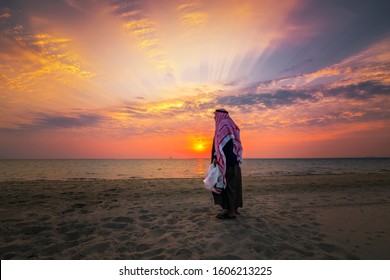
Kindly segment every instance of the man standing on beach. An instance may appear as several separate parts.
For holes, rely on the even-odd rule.
[[[242,195],[242,181],[240,165],[242,161],[242,147],[240,137],[240,131],[238,127],[230,117],[228,113],[225,109],[217,109],[215,112],[215,131],[212,152],[212,162],[218,166],[224,178],[225,188],[221,193],[213,193],[214,202],[222,207],[224,211],[216,216],[220,219],[234,219],[238,213],[239,215],[238,208],[243,206]]]

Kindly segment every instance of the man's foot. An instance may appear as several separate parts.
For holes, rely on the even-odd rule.
[[[223,212],[225,213],[221,213],[216,216],[216,218],[221,219],[234,219],[237,217],[234,215],[229,215],[229,213],[227,212]]]

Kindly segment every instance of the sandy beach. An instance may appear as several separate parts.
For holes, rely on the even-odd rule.
[[[140,179],[118,180],[87,179],[58,181],[50,180],[0,182],[0,259],[207,259],[390,259],[390,174],[347,174],[343,175],[330,175],[243,177],[244,206],[235,220],[219,220],[214,217],[220,210],[211,200],[211,194],[203,188],[202,179]]]

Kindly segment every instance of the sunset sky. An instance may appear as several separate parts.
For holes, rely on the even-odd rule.
[[[217,108],[226,108],[241,130],[244,158],[340,157],[390,156],[390,22],[388,1],[330,0],[323,1],[293,0],[203,0],[185,1],[177,0],[143,1],[127,0],[2,0],[0,6],[0,158],[189,158],[209,156],[214,129],[213,111]]]

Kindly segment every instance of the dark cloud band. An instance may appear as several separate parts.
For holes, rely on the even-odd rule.
[[[390,95],[390,86],[376,81],[366,81],[358,84],[337,87],[335,88],[309,88],[305,90],[276,90],[275,92],[261,93],[248,93],[240,95],[230,95],[219,97],[216,100],[219,105],[230,107],[238,107],[254,105],[261,105],[266,109],[273,109],[282,106],[290,106],[302,101],[318,102],[321,99],[318,94],[321,93],[322,97],[339,97],[354,100],[369,100],[376,96]]]

